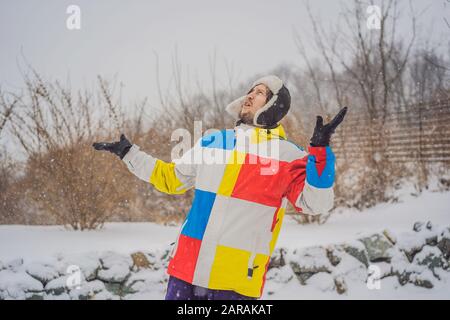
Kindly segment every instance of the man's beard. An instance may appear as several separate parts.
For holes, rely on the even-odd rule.
[[[251,125],[253,124],[253,120],[254,116],[251,112],[243,113],[241,109],[241,112],[239,114],[239,119],[240,119],[242,123]]]

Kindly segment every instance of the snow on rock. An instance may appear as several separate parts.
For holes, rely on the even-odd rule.
[[[324,272],[319,272],[310,277],[306,282],[306,285],[311,286],[312,286],[323,292],[330,291],[330,292],[335,290],[335,282],[333,276],[328,273]]]
[[[350,209],[333,215],[322,225],[299,225],[287,215],[276,248],[270,260],[262,299],[450,299],[450,236],[449,193],[442,194],[426,192],[419,197],[413,197],[407,201],[394,204],[382,204],[362,212],[354,212]],[[180,227],[164,227],[149,223],[108,223],[103,230],[83,232],[72,232],[56,226],[0,226],[0,299],[164,299],[168,278],[166,271],[173,242]]]
[[[165,270],[161,269],[155,270],[145,269],[132,274],[128,279],[125,285],[132,286],[135,284],[140,282],[144,282],[148,284],[152,284],[163,283],[167,282],[168,278],[167,274],[166,274]]]
[[[102,269],[98,273],[98,278],[104,281],[114,283],[120,283],[124,281],[130,274],[130,270],[133,264],[130,256],[121,255],[113,252],[107,252],[99,259],[102,263]]]
[[[97,294],[94,295],[92,299],[93,300],[120,300],[120,296],[117,295],[105,290],[106,291],[102,291]]]
[[[15,272],[11,270],[2,270],[0,273],[0,297],[3,299],[27,299],[27,293],[34,292],[39,292],[43,290],[43,284],[37,280],[26,273],[22,272]]]
[[[437,247],[429,246],[424,246],[420,252],[415,255],[414,259],[414,263],[425,266],[433,272],[434,270],[439,268],[448,269],[449,264],[444,257],[441,251]]]
[[[437,242],[437,246],[441,251],[446,259],[450,259],[450,227],[445,229],[438,235]]]
[[[450,298],[450,262],[447,256],[446,240],[450,232],[448,227],[434,227],[427,223],[414,225],[409,232],[379,232],[342,243],[294,248],[276,248],[269,265],[262,299],[295,299],[380,298],[431,297]],[[163,248],[159,247],[145,252],[141,251],[125,254],[111,251],[79,253],[60,254],[42,259],[10,259],[3,263],[0,272],[0,299],[109,299],[164,299],[168,278],[166,271],[171,247]],[[68,272],[69,268],[74,266],[76,271]]]
[[[365,265],[358,260],[352,256],[344,252],[342,252],[340,256],[340,262],[337,266],[332,269],[332,275],[336,277],[340,276],[345,278],[352,282],[355,281],[365,283],[368,274]]]
[[[23,258],[16,258],[18,259],[13,259],[6,263],[6,269],[10,269],[15,272],[19,270],[23,265],[24,261]]]
[[[369,260],[370,262],[385,261],[390,261],[389,249],[392,248],[392,245],[386,237],[382,234],[375,234],[371,236],[359,239],[364,245],[368,254]]]
[[[51,280],[45,287],[45,291],[51,294],[58,295],[64,293],[68,288],[67,284],[68,276],[64,276]]]
[[[327,252],[325,248],[321,247],[313,247],[300,250],[294,250],[292,254],[288,254],[288,258],[290,261],[290,265],[293,271],[297,276],[300,282],[303,283],[312,275],[319,272],[331,272],[332,265],[327,257]]]
[[[375,272],[375,273],[379,279],[383,279],[392,275],[393,273],[392,263],[382,262],[376,262],[378,263],[374,263],[370,264],[374,267],[371,268],[375,268],[373,272]]]
[[[64,293],[58,294],[48,294],[43,296],[44,299],[47,300],[70,300],[70,296],[65,291]]]
[[[42,283],[45,284],[51,280],[55,279],[56,278],[60,275],[58,271],[57,270],[56,263],[56,259],[54,260],[55,264],[51,264],[50,262],[42,262],[34,261],[26,266],[26,271],[29,275],[38,280]]]
[[[292,282],[300,286],[299,280],[298,282],[296,276],[292,269],[288,264],[283,266],[270,268],[267,273],[266,282],[264,291],[266,296],[270,299],[272,295],[283,290],[283,289],[288,283]]]
[[[338,248],[342,248],[346,253],[352,256],[356,259],[362,263],[367,267],[369,264],[369,259],[367,251],[366,253],[366,248],[362,242],[358,241],[355,240],[344,244],[340,246],[338,246]]]
[[[139,272],[132,274],[125,285],[126,291],[125,299],[131,299],[129,300],[140,299],[145,299],[145,297],[149,298],[158,296],[158,298],[164,297],[167,285],[168,280],[168,276],[164,269],[153,270],[147,269],[149,270],[140,270]]]
[[[84,254],[71,254],[66,257],[59,255],[59,257],[62,261],[60,272],[62,274],[67,274],[67,271],[70,266],[78,266],[83,273],[84,277],[88,282],[96,278],[98,272],[102,265],[101,263],[99,254],[95,252],[89,252]]]
[[[70,298],[75,300],[79,300],[94,299],[95,296],[106,290],[106,288],[103,282],[99,280],[95,280],[93,281],[89,281],[84,283],[78,288],[73,288],[69,293]]]

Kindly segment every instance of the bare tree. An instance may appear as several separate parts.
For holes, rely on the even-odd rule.
[[[385,123],[389,112],[396,110],[398,98],[411,55],[411,51],[416,37],[416,15],[409,1],[411,31],[408,39],[399,37],[397,29],[400,15],[399,4],[392,0],[387,0],[380,3],[379,29],[371,30],[366,28],[366,18],[365,14],[368,4],[356,0],[350,5],[344,6],[340,15],[341,19],[329,32],[325,30],[322,23],[314,15],[308,3],[306,7],[312,28],[313,41],[308,42],[314,44],[315,57],[320,59],[318,64],[328,69],[313,68],[303,46],[299,46],[301,56],[306,63],[311,80],[315,85],[317,100],[322,105],[326,105],[323,101],[328,92],[334,92],[334,96],[328,96],[340,107],[350,103],[351,112],[342,127],[337,132],[339,154],[344,156],[344,162],[338,161],[339,171],[344,172],[349,168],[347,154],[357,152],[365,156],[365,166],[371,170],[371,174],[367,174],[367,169],[360,182],[363,193],[367,195],[363,201],[369,205],[386,200],[385,192],[391,178],[390,170],[398,170],[386,166],[389,156],[386,150],[391,142],[387,133],[391,127]],[[364,150],[355,150],[353,146],[363,139],[365,140]],[[298,32],[294,36],[297,43],[302,44],[304,41]],[[346,184],[337,183],[337,189]],[[341,194],[345,191],[337,190],[337,194]],[[355,137],[354,132],[363,134]]]
[[[27,154],[27,159],[22,180],[23,191],[35,205],[37,211],[43,211],[51,215],[55,223],[63,224],[77,230],[91,229],[101,227],[104,222],[118,211],[126,210],[127,203],[133,199],[132,188],[125,186],[129,176],[120,162],[110,160],[111,155],[95,152],[91,146],[92,142],[101,137],[109,138],[118,136],[119,129],[125,126],[119,104],[114,100],[109,84],[99,77],[99,101],[95,102],[92,94],[80,91],[75,95],[66,87],[57,82],[51,83],[46,82],[33,69],[31,76],[25,76],[26,92],[17,97],[18,110],[11,124],[13,134],[18,140]]]
[[[3,92],[1,88],[0,89],[0,136],[2,132],[6,127],[7,123],[9,122],[13,115],[14,110],[17,106],[19,101],[19,98],[12,93]]]

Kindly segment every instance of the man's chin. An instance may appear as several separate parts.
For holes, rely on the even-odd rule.
[[[245,124],[253,124],[253,117],[244,115],[241,115],[240,117],[240,121]]]

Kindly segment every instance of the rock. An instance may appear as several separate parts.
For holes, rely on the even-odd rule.
[[[47,264],[43,264],[38,262],[34,262],[29,264],[26,267],[26,272],[31,276],[39,281],[43,283],[44,286],[50,281],[60,276],[57,270],[52,266]]]
[[[405,255],[398,254],[400,251],[395,254],[391,262],[393,273],[393,275],[397,276],[399,282],[402,286],[408,283],[425,288],[433,288],[434,282],[439,278],[435,272],[442,269],[438,267],[442,265],[436,257],[442,257],[440,252],[436,247],[428,246],[424,246],[422,251],[419,252],[414,258],[413,263],[410,263],[408,259]]]
[[[380,279],[383,279],[392,276],[393,274],[392,264],[391,263],[383,262],[377,262],[379,263],[374,263],[370,265],[376,267],[379,271]]]
[[[432,282],[428,280],[416,279],[414,283],[414,285],[422,287],[429,289],[433,288],[433,286]]]
[[[430,270],[426,269],[421,273],[419,274],[415,273],[411,274],[409,278],[409,282],[413,283],[416,286],[424,287],[425,288],[430,289],[434,287],[433,282],[435,280],[433,275]]]
[[[432,246],[436,246],[438,242],[437,243],[437,238],[439,237],[435,236],[430,236],[432,237],[427,237],[426,240],[426,245]]]
[[[414,256],[423,248],[421,247],[419,248],[414,248],[411,250],[407,250],[407,251],[405,250],[404,252],[407,257],[410,263],[411,262],[412,262],[414,258]]]
[[[424,227],[429,230],[432,230],[433,228],[432,222],[431,221],[427,221],[426,223],[418,221],[419,222],[415,222],[413,226],[413,231],[417,232],[421,232],[424,228]]]
[[[17,258],[19,259],[14,259],[6,263],[6,269],[9,269],[15,272],[17,272],[19,269],[23,264],[23,259],[21,258]]]
[[[415,255],[416,254],[421,251],[424,245],[436,246],[438,242],[438,236],[436,231],[429,220],[426,225],[422,223],[420,228],[416,226],[416,234],[412,234],[404,235],[402,241],[402,246],[406,255],[407,255],[409,261],[412,262]]]
[[[322,247],[310,247],[312,248],[307,248],[300,251],[295,250],[290,258],[290,265],[293,271],[296,275],[300,282],[300,283],[305,284],[306,280],[314,274],[320,272],[326,272],[330,273],[332,268],[330,261],[328,260],[326,250]]]
[[[347,291],[347,286],[345,281],[343,277],[337,276],[334,280],[336,291],[339,295],[346,293]]]
[[[100,270],[98,274],[98,279],[99,279],[105,282],[105,284],[108,283],[114,284],[116,283],[120,284],[124,282],[128,277],[130,273],[124,266],[116,266],[106,270]]]
[[[444,258],[441,251],[437,247],[429,246],[424,246],[421,252],[416,255],[413,262],[426,267],[432,271],[436,277],[435,270],[436,268],[440,268],[447,269],[448,267],[448,262]]]
[[[341,258],[337,255],[336,256],[335,249],[331,246],[330,246],[326,248],[326,252],[328,260],[329,260],[332,265],[332,266],[336,266],[341,262]]]
[[[110,252],[103,256],[100,260],[102,264],[102,269],[98,273],[97,278],[111,284],[116,283],[123,283],[130,274],[130,269],[133,264],[132,260],[130,256],[125,256]]]
[[[147,258],[150,264],[150,268],[154,270],[163,269],[167,269],[167,268],[169,261],[170,254],[170,250],[166,249],[157,249],[146,254],[146,258]]]
[[[330,291],[334,291],[336,286],[335,287],[335,282],[333,277],[328,273],[324,272],[320,272],[313,275],[306,281],[306,285],[312,286],[318,289],[323,292]]]
[[[119,297],[123,295],[123,286],[121,283],[105,282],[104,283],[105,287],[107,291],[111,293],[113,295],[119,296]]]
[[[99,280],[96,280],[92,281],[87,281],[81,284],[80,288],[75,288],[71,290],[70,289],[69,295],[72,299],[77,300],[86,300],[90,299],[96,295],[97,294],[107,289],[106,288],[104,284],[104,283]]]
[[[45,289],[47,295],[56,296],[60,295],[69,291],[69,286],[68,288],[67,282],[69,275],[67,275],[52,280],[46,284]]]
[[[368,257],[366,252],[365,247],[361,242],[355,242],[350,244],[346,244],[343,246],[343,250],[348,254],[352,256],[362,263],[367,267],[368,267],[369,263]]]
[[[405,256],[406,263],[400,263],[398,264],[391,262],[392,270],[392,276],[393,276],[397,277],[399,284],[403,286],[407,284],[409,282],[411,274],[415,271],[409,267],[409,262]]]
[[[409,262],[413,262],[415,255],[424,247],[422,246],[418,248],[417,247],[413,248],[410,250],[404,251],[405,254],[408,259]]]
[[[133,273],[127,281],[122,288],[121,297],[124,299],[144,299],[148,298],[153,297],[152,299],[160,299],[160,297],[164,297],[166,290],[168,277],[164,269],[155,270],[143,269],[137,273]]]
[[[415,233],[402,233],[398,238],[398,242],[397,246],[399,250],[404,253],[410,264],[413,260],[415,255],[422,250],[422,249],[426,244],[425,238],[419,234]]]
[[[144,269],[134,273],[132,273],[125,283],[122,289],[123,294],[128,294],[137,292],[147,288],[159,287],[160,285],[164,285],[167,283],[168,277],[164,269],[152,270],[148,269]]]
[[[285,265],[286,265],[285,257],[286,253],[286,250],[282,248],[276,248],[271,258],[268,268],[269,270],[273,268],[279,268],[284,266]]]
[[[44,293],[42,292],[38,293],[27,293],[25,299],[28,300],[44,300]]]
[[[410,278],[410,277],[412,273],[410,272],[402,271],[404,272],[393,272],[393,275],[397,276],[397,278],[399,282],[402,286],[407,284],[409,282]]]
[[[295,275],[292,269],[289,265],[285,265],[285,266],[278,268],[273,268],[268,270],[266,279],[272,281],[276,283],[286,283],[290,281]]]
[[[78,266],[80,270],[81,270],[86,281],[91,281],[97,278],[97,274],[101,267],[101,263],[98,254],[90,252],[90,253],[71,255],[68,257],[60,257],[65,261],[61,265],[61,267],[59,271],[61,275],[66,275],[69,271],[69,266]]]
[[[395,245],[397,243],[397,239],[394,234],[390,231],[386,229],[383,231],[383,235],[389,240],[392,245]]]
[[[44,300],[70,300],[70,296],[65,292],[62,293],[57,295],[53,294],[48,294],[44,295]]]
[[[448,259],[449,261],[450,257],[450,230],[445,231],[447,232],[442,232],[438,239],[437,246],[444,256],[444,258]]]
[[[418,232],[420,232],[422,229],[424,225],[424,222],[418,222],[420,221],[416,222],[415,222],[413,226],[413,231]]]
[[[164,250],[160,258],[162,263],[163,263],[166,267],[170,259],[170,256],[171,250],[167,249],[168,250]]]
[[[387,239],[384,235],[380,234],[375,234],[371,236],[363,238],[358,240],[362,242],[364,245],[368,254],[369,261],[374,262],[379,262],[384,261],[389,262],[391,258],[391,254],[390,256],[389,251],[393,246]]]
[[[428,288],[432,288],[433,286],[432,282],[429,278],[425,278],[419,273],[408,271],[399,272],[395,271],[393,275],[397,276],[397,278],[399,282],[402,286],[406,285],[407,283],[411,283],[417,286]]]
[[[366,266],[360,261],[353,256],[348,254],[344,251],[340,252],[338,251],[336,252],[339,256],[341,262],[333,268],[332,273],[333,278],[336,278],[345,280],[346,287],[347,289],[355,284],[365,284],[368,274]]]
[[[27,293],[34,292],[40,292],[44,290],[42,283],[35,279],[25,272],[15,272],[8,269],[0,271],[0,292],[3,292],[3,295],[8,297],[12,299],[25,299]]]
[[[111,292],[105,290],[96,294],[94,294],[93,298],[92,296],[92,300],[120,300],[120,296],[112,294]]]
[[[131,257],[133,262],[133,269],[138,270],[143,269],[141,268],[146,269],[150,268],[151,265],[144,253],[140,252],[136,252],[132,254],[131,253]]]

